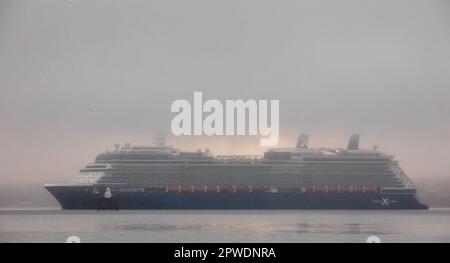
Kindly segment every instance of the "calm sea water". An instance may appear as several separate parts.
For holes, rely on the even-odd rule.
[[[427,211],[237,211],[115,211],[68,211],[56,210],[0,211],[0,242],[65,242],[68,236],[76,235],[84,242],[249,242],[365,242],[368,236],[376,235],[384,242],[450,242],[450,209],[434,209]]]

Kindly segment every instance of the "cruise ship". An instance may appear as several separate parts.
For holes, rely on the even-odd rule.
[[[263,156],[215,156],[208,150],[192,152],[183,151],[160,142],[152,146],[115,145],[115,150],[99,154],[93,163],[86,165],[71,183],[63,185],[44,185],[60,204],[63,209],[428,209],[427,205],[421,203],[416,196],[417,190],[393,156],[382,153],[376,147],[367,150],[359,148],[360,135],[351,135],[347,148],[326,148],[312,149],[308,147],[308,135],[300,135],[295,148],[276,148],[266,151]]]

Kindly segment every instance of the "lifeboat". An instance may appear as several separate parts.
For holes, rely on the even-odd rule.
[[[206,189],[207,187],[206,192],[220,192],[219,187],[215,185],[210,185],[206,187]]]
[[[232,186],[226,185],[222,185],[224,186],[220,186],[220,192],[233,192],[233,190],[234,190]]]
[[[248,192],[250,191],[248,186],[237,186],[236,188],[235,186],[235,191],[238,192]]]
[[[366,188],[366,192],[369,193],[376,193],[377,191],[377,187],[373,186],[370,186]]]
[[[254,186],[252,190],[254,191],[252,192],[265,192],[265,187],[263,186]]]
[[[167,191],[170,192],[179,192],[179,187],[177,186],[175,186],[171,185],[173,186],[168,186]]]
[[[326,187],[316,187],[315,190],[316,193],[326,193],[328,192],[328,188]]]
[[[328,192],[331,193],[339,193],[340,192],[340,188],[338,187],[328,187]]]
[[[205,186],[196,186],[193,188],[193,192],[198,192],[196,193],[201,192],[205,192],[207,191],[207,187]]]
[[[193,192],[194,188],[193,190],[193,186],[182,186],[181,188],[181,192],[185,193],[189,192]]]

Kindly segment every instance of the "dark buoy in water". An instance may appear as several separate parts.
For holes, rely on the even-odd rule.
[[[100,198],[98,202],[98,205],[97,210],[114,210],[118,211],[119,209],[118,201],[117,198],[113,197],[112,193],[109,187],[107,187],[104,194]]]

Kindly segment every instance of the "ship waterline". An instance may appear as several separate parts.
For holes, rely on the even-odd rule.
[[[416,188],[392,156],[384,154],[376,149],[366,150],[359,149],[359,135],[352,135],[347,149],[333,149],[329,148],[309,149],[307,135],[300,135],[296,148],[270,149],[262,156],[213,156],[209,151],[185,152],[161,143],[155,146],[145,146],[117,145],[115,151],[102,153],[97,156],[94,163],[86,165],[72,182],[66,185],[45,185],[46,189],[58,200],[63,209],[97,209],[114,199],[114,205],[108,208],[123,209],[428,209],[416,198]]]

